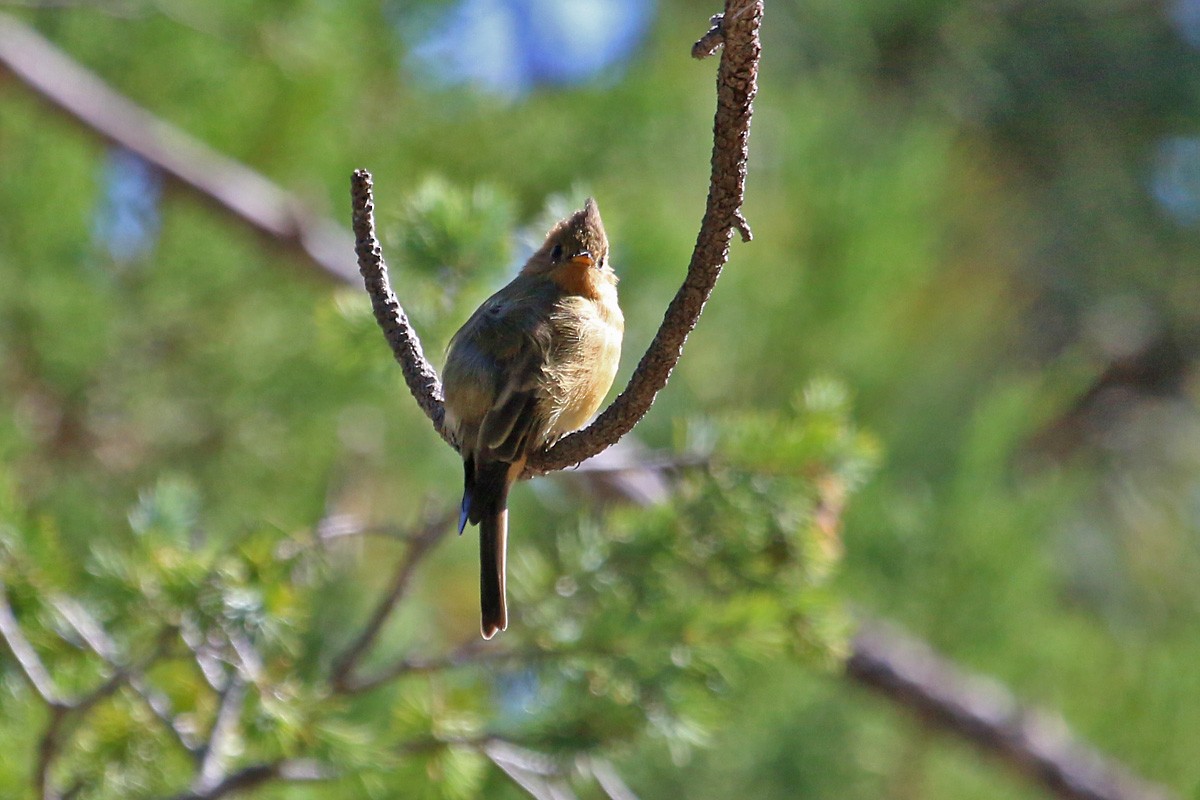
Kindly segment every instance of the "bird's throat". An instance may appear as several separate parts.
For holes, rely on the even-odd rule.
[[[592,300],[597,300],[601,298],[605,277],[598,268],[568,262],[550,272],[550,279],[566,293],[582,296]]]

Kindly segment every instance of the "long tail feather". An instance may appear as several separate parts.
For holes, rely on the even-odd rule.
[[[484,639],[491,639],[497,632],[507,629],[506,584],[506,566],[507,508],[501,508],[498,512],[486,514],[481,521],[480,532],[480,554],[481,632]]]
[[[480,524],[480,569],[481,631],[484,638],[488,639],[507,627],[506,585],[507,496],[515,472],[519,474],[519,467],[502,461],[479,461],[475,471],[469,499],[464,498],[468,520]]]

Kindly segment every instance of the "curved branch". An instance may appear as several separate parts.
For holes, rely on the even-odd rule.
[[[629,431],[645,415],[680,358],[685,340],[695,325],[728,257],[733,230],[738,230],[746,242],[752,237],[742,213],[752,102],[757,90],[757,76],[760,52],[759,30],[763,11],[763,0],[727,0],[723,20],[712,20],[719,29],[724,47],[717,75],[717,108],[715,116],[711,179],[706,208],[685,280],[669,305],[659,329],[625,389],[588,428],[568,436],[549,449],[531,456],[525,471],[532,475],[570,467],[602,451]],[[711,30],[702,41],[712,39]]]
[[[760,54],[759,29],[763,11],[763,0],[726,0],[725,14],[712,18],[713,26],[693,48],[693,55],[702,58],[724,47],[717,75],[717,108],[715,116],[711,179],[705,213],[684,282],[667,308],[662,323],[624,391],[588,428],[567,436],[548,449],[530,455],[523,477],[551,472],[573,466],[601,452],[629,432],[647,412],[679,360],[687,336],[695,326],[727,259],[734,230],[747,242],[752,236],[741,210],[744,194],[749,132]],[[420,342],[392,290],[374,229],[370,173],[357,169],[352,178],[353,221],[359,265],[377,319],[402,370],[411,393],[443,439],[457,447],[445,428],[441,385],[434,367],[424,357]]]
[[[371,298],[374,314],[401,368],[409,389],[421,408],[431,420],[437,433],[456,450],[457,445],[444,426],[444,405],[441,383],[434,366],[425,358],[420,341],[391,287],[388,272],[375,231],[371,174],[360,168],[353,173],[351,182],[353,211],[352,224],[359,267],[366,289]]]

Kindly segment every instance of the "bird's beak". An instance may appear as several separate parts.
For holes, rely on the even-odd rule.
[[[587,267],[592,267],[595,263],[593,258],[589,252],[585,251],[571,258],[572,263]]]

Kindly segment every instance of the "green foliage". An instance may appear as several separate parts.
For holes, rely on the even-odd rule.
[[[1186,380],[1105,420],[1078,462],[1037,451],[1039,436],[1138,331],[1188,333],[1195,325],[1197,229],[1167,219],[1150,188],[1160,137],[1193,135],[1199,58],[1160,6],[1074,0],[1002,4],[974,0],[866,3],[769,1],[746,206],[756,241],[740,244],[669,385],[635,434],[669,462],[669,500],[647,507],[602,505],[584,490],[587,474],[566,474],[513,492],[510,631],[485,647],[476,642],[477,557],[471,536],[445,538],[421,563],[356,677],[402,673],[370,690],[339,689],[330,679],[413,545],[407,535],[456,505],[461,467],[408,398],[361,293],[304,276],[305,264],[181,193],[165,191],[152,251],[118,263],[94,230],[105,191],[105,146],[45,109],[12,80],[0,89],[0,578],[18,624],[65,699],[87,698],[122,665],[146,668],[143,687],[176,717],[173,733],[131,682],[66,715],[50,782],[85,798],[170,797],[194,780],[198,762],[185,744],[205,741],[233,681],[242,683],[224,770],[284,759],[331,768],[327,781],[261,787],[266,797],[520,796],[481,748],[498,737],[539,751],[588,794],[584,756],[608,756],[642,797],[1032,797],[967,751],[926,735],[835,678],[853,613],[888,615],[1031,700],[1062,711],[1076,732],[1187,797],[1200,788],[1197,590],[1195,385]],[[630,372],[680,280],[703,208],[713,95],[712,66],[686,57],[713,9],[665,1],[650,39],[625,76],[604,85],[538,92],[509,104],[463,92],[435,93],[402,69],[406,37],[387,22],[411,11],[368,3],[179,3],[27,8],[22,17],[136,101],[345,221],[349,169],[369,167],[393,281],[436,363],[456,325],[510,274],[549,209],[595,194],[612,238],[628,329],[621,377]],[[26,797],[50,715],[8,650],[0,648],[0,797]]]
[[[385,245],[400,270],[414,270],[419,280],[405,282],[405,302],[414,308],[414,323],[440,340],[446,340],[454,331],[452,324],[471,312],[480,299],[476,290],[463,298],[463,290],[485,286],[492,281],[499,282],[510,258],[510,241],[516,218],[511,201],[495,189],[483,186],[467,191],[449,184],[441,177],[428,177],[409,197],[398,219],[383,221]]]
[[[19,618],[58,682],[84,698],[115,665],[149,664],[144,684],[126,686],[80,716],[55,771],[99,798],[168,787],[186,780],[190,765],[169,727],[153,717],[149,694],[165,696],[184,728],[211,730],[230,692],[246,693],[237,715],[236,752],[248,763],[315,757],[337,777],[334,786],[387,794],[423,783],[423,797],[474,797],[484,776],[486,759],[472,747],[454,745],[499,735],[562,756],[658,740],[683,759],[737,711],[729,699],[754,664],[781,658],[833,665],[845,646],[845,618],[829,583],[841,550],[825,516],[862,482],[875,457],[873,442],[852,431],[844,389],[826,382],[813,385],[790,413],[744,415],[726,425],[710,463],[685,480],[673,502],[653,509],[622,509],[578,520],[553,535],[522,541],[514,549],[514,630],[507,635],[511,653],[499,674],[486,667],[446,668],[375,690],[389,698],[386,713],[366,713],[339,696],[328,671],[335,654],[323,648],[306,653],[306,642],[319,642],[324,583],[330,578],[330,552],[317,540],[266,527],[226,537],[209,527],[196,486],[183,478],[168,478],[143,493],[128,515],[129,536],[92,543],[83,584],[45,571],[57,561],[44,527],[29,524],[17,508],[6,508],[5,583]],[[91,624],[108,633],[111,649],[88,657],[74,651]],[[36,696],[13,683],[5,707],[38,708]],[[770,431],[781,435],[765,463],[756,463],[751,450]]]

